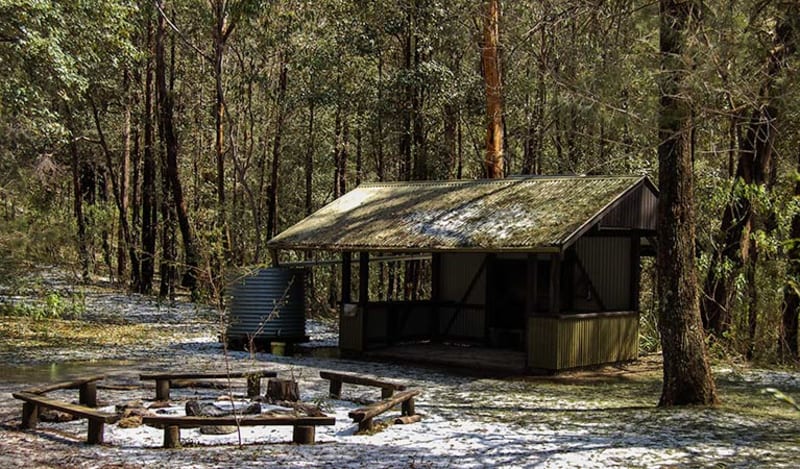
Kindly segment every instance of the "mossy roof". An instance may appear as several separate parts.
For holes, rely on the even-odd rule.
[[[646,178],[629,176],[533,176],[491,180],[379,183],[363,184],[282,232],[267,243],[273,249],[352,251],[430,252],[439,251],[544,251],[560,249],[598,221],[621,198],[646,181],[652,186]]]

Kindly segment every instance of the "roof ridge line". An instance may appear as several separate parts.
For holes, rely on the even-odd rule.
[[[419,185],[432,186],[462,185],[475,184],[506,184],[514,182],[554,179],[552,180],[566,179],[639,179],[645,176],[635,175],[512,175],[504,178],[494,179],[480,178],[482,179],[460,179],[438,180],[385,181],[363,182],[355,188],[399,186],[415,186]]]

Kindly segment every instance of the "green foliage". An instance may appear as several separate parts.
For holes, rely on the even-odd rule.
[[[9,316],[25,317],[35,321],[45,321],[55,319],[60,319],[71,320],[80,319],[85,311],[85,296],[81,293],[72,293],[65,297],[61,294],[57,292],[51,292],[32,302],[4,303],[0,303],[0,315]]]
[[[185,0],[167,0],[165,12],[172,24],[167,31],[168,81],[175,103],[181,177],[188,213],[203,257],[197,299],[218,298],[227,272],[243,266],[269,264],[264,228],[270,196],[268,175],[277,167],[278,231],[306,216],[306,163],[313,163],[309,193],[312,210],[333,200],[335,149],[346,153],[346,188],[361,181],[482,176],[485,133],[485,92],[480,63],[481,1],[299,0],[286,1],[232,0],[221,2],[227,23],[235,26],[225,45],[222,73],[225,207],[218,207],[216,163],[213,156],[215,83],[212,65],[214,4]],[[128,203],[134,247],[141,255],[141,171],[146,117],[152,118],[155,143],[160,135],[156,115],[145,116],[145,85],[154,45],[147,40],[158,14],[151,1],[103,0],[0,0],[0,235],[0,282],[6,284],[37,264],[59,264],[74,269],[78,257],[72,174],[74,160],[93,169],[98,182],[83,203],[91,268],[123,246],[112,182],[121,183],[123,154],[130,152]],[[501,43],[506,166],[511,174],[520,173],[532,157],[543,174],[628,173],[656,175],[659,93],[658,4],[649,2],[524,1],[502,2]],[[688,37],[686,94],[694,110],[696,213],[698,219],[699,275],[705,275],[719,247],[721,213],[736,196],[748,199],[761,219],[750,234],[761,254],[755,281],[759,288],[757,350],[768,358],[774,349],[783,284],[798,285],[786,275],[785,253],[796,246],[788,231],[800,204],[794,196],[800,108],[797,54],[790,56],[774,90],[777,114],[772,187],[735,183],[730,166],[753,109],[763,109],[768,98],[762,95],[769,51],[773,48],[775,21],[785,15],[785,2],[705,2],[702,20]],[[717,273],[735,280],[733,354],[747,347],[748,280],[727,261],[716,265]],[[316,269],[312,305],[322,315],[336,304],[337,273],[328,267]],[[658,298],[643,296],[642,346],[648,351],[658,346],[653,306]],[[92,113],[96,105],[113,167],[107,167]],[[165,201],[160,166],[155,173],[157,202]],[[404,150],[423,168],[416,172],[406,166]],[[284,62],[288,71],[286,91],[280,89],[280,69]],[[170,230],[159,212],[158,230]]]

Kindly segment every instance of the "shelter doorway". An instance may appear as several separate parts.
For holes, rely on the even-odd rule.
[[[527,262],[522,259],[504,259],[496,258],[491,260],[488,267],[486,305],[487,310],[486,323],[488,344],[493,347],[520,350],[524,349],[525,314],[526,308]]]

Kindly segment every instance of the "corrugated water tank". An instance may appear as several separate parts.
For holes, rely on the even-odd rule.
[[[230,290],[232,298],[230,303],[227,332],[228,340],[246,341],[252,338],[262,342],[274,341],[291,342],[300,342],[308,340],[305,331],[305,271],[301,269],[293,269],[281,267],[273,267],[260,270],[254,274],[235,281]]]

